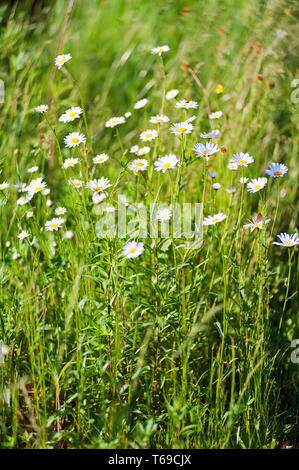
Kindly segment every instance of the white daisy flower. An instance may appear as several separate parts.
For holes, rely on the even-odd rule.
[[[56,231],[61,228],[65,220],[63,218],[59,217],[58,218],[54,218],[49,221],[48,220],[45,224],[46,231]]]
[[[166,99],[169,100],[174,98],[178,95],[179,91],[180,90],[175,89],[168,91],[166,94]]]
[[[97,155],[97,156],[93,158],[93,162],[96,164],[101,164],[108,160],[109,158],[109,156],[107,154],[103,153],[104,154]]]
[[[70,185],[76,188],[81,188],[83,186],[83,182],[82,181],[78,179],[74,179],[70,178],[68,181],[69,185]]]
[[[104,190],[111,186],[110,181],[108,178],[102,177],[99,179],[95,179],[88,182],[87,182],[86,186],[90,189],[95,192],[99,192]]]
[[[97,205],[98,204],[102,202],[107,196],[107,194],[106,192],[98,193],[99,192],[94,192],[92,198],[93,203]]]
[[[65,168],[74,167],[77,163],[78,165],[79,161],[78,158],[69,158],[65,160],[63,164],[62,168],[67,169]]]
[[[42,194],[46,196],[50,194],[50,189],[48,188],[44,190],[43,189]]]
[[[229,164],[227,166],[228,169],[233,170],[237,170],[238,168],[238,167],[237,163],[233,162],[229,162]]]
[[[34,166],[30,168],[26,171],[29,173],[33,173],[37,171],[38,171],[38,166]]]
[[[279,238],[280,242],[273,242],[273,244],[286,247],[290,247],[295,246],[299,244],[299,240],[298,235],[297,233],[293,234],[282,233],[276,236]]]
[[[59,121],[64,122],[69,122],[73,121],[78,118],[79,118],[83,111],[82,110],[80,107],[72,107],[65,111],[65,113],[60,116]]]
[[[213,189],[217,190],[221,188],[221,185],[219,183],[215,183],[212,185]]]
[[[264,229],[266,224],[271,220],[269,219],[267,219],[263,220],[263,217],[261,213],[260,213],[255,217],[257,218],[250,220],[249,218],[249,224],[244,225],[244,228],[250,228],[250,230],[251,232],[255,230],[256,229]]]
[[[202,223],[202,225],[206,226],[211,225],[213,225],[222,221],[227,218],[227,215],[226,215],[222,213],[217,213],[217,214],[210,216],[205,217]]]
[[[129,118],[133,115],[132,114],[131,112],[126,112],[124,116],[126,117],[124,118]]]
[[[51,207],[53,205],[53,201],[49,199],[47,199],[46,204],[47,207]]]
[[[156,138],[157,138],[158,134],[159,133],[155,130],[147,129],[149,130],[143,131],[140,135],[140,139],[143,141],[150,141]]]
[[[126,257],[128,259],[135,258],[142,254],[144,251],[144,246],[142,242],[131,241],[123,246],[122,251],[123,249],[122,255]]]
[[[4,181],[5,182],[0,183],[0,190],[3,190],[9,187],[9,183],[8,183]]]
[[[159,54],[157,55],[161,56],[163,52],[167,52],[171,50],[170,49],[168,45],[163,45],[165,46],[159,46],[152,49],[152,53],[155,54]]]
[[[34,195],[36,193],[41,191],[45,189],[47,185],[46,182],[44,182],[42,177],[40,177],[36,179],[31,181],[29,185],[26,187],[26,191],[30,194]]]
[[[165,208],[158,211],[156,216],[157,220],[159,220],[161,222],[167,221],[171,219],[172,215],[171,211],[169,209]]]
[[[48,105],[40,104],[42,105],[37,106],[35,109],[35,111],[40,113],[43,114],[41,113],[46,113],[48,110]]]
[[[218,130],[213,130],[211,131],[206,133],[206,132],[200,134],[201,139],[202,138],[206,138],[211,139],[219,138],[220,135],[220,131]]]
[[[77,132],[73,132],[69,134],[64,138],[64,140],[65,146],[68,148],[76,147],[77,146],[84,142],[86,142],[86,138],[84,134],[82,133]]]
[[[136,173],[138,173],[138,171],[144,171],[146,170],[148,165],[148,161],[144,159],[136,159],[129,165],[129,169],[135,172]]]
[[[207,175],[211,177],[211,178],[215,178],[217,175],[217,173],[215,172],[211,172]]]
[[[29,237],[30,235],[30,233],[26,230],[24,230],[18,234],[18,238],[21,240],[25,240],[24,239]]]
[[[221,117],[223,113],[221,112],[223,111],[216,111],[218,112],[211,113],[209,116],[210,119],[217,119]]]
[[[58,67],[58,69],[61,69],[64,64],[72,58],[71,54],[69,52],[68,54],[64,54],[60,55],[55,58],[55,65],[59,66]]]
[[[33,211],[27,211],[26,215],[27,215],[28,218],[32,218],[34,214]]]
[[[140,109],[144,107],[149,101],[149,100],[145,98],[143,99],[142,99],[136,102],[134,106],[134,109]]]
[[[20,254],[16,252],[15,251],[12,255],[12,260],[16,260],[20,258]]]
[[[26,196],[20,197],[17,201],[17,205],[23,205],[27,203],[32,199],[33,195],[34,194],[27,194]]]
[[[248,183],[247,184],[248,191],[251,193],[254,193],[262,189],[266,186],[267,182],[267,178],[263,177],[258,177],[260,178],[253,179]]]
[[[55,215],[62,215],[67,212],[66,208],[62,207],[59,207],[55,209]]]
[[[143,147],[138,149],[137,154],[139,156],[145,155],[149,153],[150,151],[150,147],[146,146]]]
[[[15,185],[15,189],[16,191],[21,192],[25,191],[26,187],[26,183],[18,182],[20,183],[18,183]]]
[[[158,159],[154,164],[155,170],[158,171],[162,171],[164,174],[167,170],[171,169],[174,169],[179,161],[175,155],[173,154],[168,154]]]
[[[169,121],[169,120],[168,116],[164,115],[155,115],[157,116],[153,116],[150,118],[150,122],[154,124],[156,124],[165,123]]]
[[[130,148],[130,153],[134,153],[136,154],[138,152],[139,148],[139,146],[137,145],[135,145]]]
[[[265,173],[271,177],[278,178],[276,177],[281,177],[287,173],[288,171],[288,169],[286,165],[278,163],[270,163],[269,165],[269,169],[267,169],[266,168]]]
[[[195,101],[191,101],[183,99],[182,101],[176,102],[176,108],[180,108],[189,109],[193,108],[194,109],[198,107],[198,103]]]
[[[254,158],[252,156],[247,153],[239,152],[241,153],[234,154],[232,160],[231,158],[230,163],[234,163],[238,165],[239,166],[247,167],[248,165],[249,164],[254,162]]]
[[[205,157],[207,161],[209,160],[209,156],[210,156],[220,151],[220,150],[216,144],[209,142],[205,144],[199,143],[195,144],[193,150],[196,154],[197,157],[201,156]]]
[[[188,122],[187,121],[183,121],[185,122],[175,123],[170,127],[170,132],[176,135],[190,134],[194,128],[194,126]]]
[[[112,128],[118,125],[122,124],[126,122],[125,118],[122,116],[118,117],[113,117],[106,122],[104,126]]]
[[[249,178],[243,177],[240,178],[240,183],[243,184],[247,183],[249,180]]]

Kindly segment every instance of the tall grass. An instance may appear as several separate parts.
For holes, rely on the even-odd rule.
[[[296,3],[276,1],[190,1],[188,6],[180,2],[75,1],[60,53],[71,52],[73,59],[51,77],[57,42],[66,14],[66,2],[50,2],[40,9],[31,2],[1,6],[1,78],[5,84],[5,100],[1,107],[1,181],[8,181],[11,187],[1,192],[1,286],[0,335],[6,349],[0,365],[0,425],[1,447],[52,448],[86,447],[106,448],[272,448],[283,445],[298,446],[298,365],[290,362],[290,340],[299,337],[297,300],[298,250],[271,245],[278,232],[296,232],[298,142],[296,132],[298,109],[290,97],[296,72]],[[101,206],[93,205],[90,189],[77,190],[68,186],[68,178],[80,176],[86,181],[105,175],[112,183],[107,200],[113,206],[121,195],[134,203],[164,203],[203,202],[204,217],[221,211],[228,216],[223,222],[204,229],[203,245],[194,251],[181,247],[185,240],[159,238],[143,240],[145,252],[133,261],[122,256],[122,248],[129,238],[98,238],[96,226],[103,216]],[[127,167],[131,160],[130,147],[140,143],[139,133],[154,127],[148,119],[162,111],[175,123],[196,115],[192,134],[179,138],[169,132],[169,124],[162,125],[158,140],[149,143],[148,170],[135,176]],[[214,124],[222,131],[218,143],[224,148],[207,162],[192,151],[200,133],[211,129],[207,109],[223,111],[223,117]],[[14,191],[14,184],[35,178],[26,170],[36,164],[51,190],[49,197],[39,192],[26,206],[15,205],[21,194]],[[251,195],[238,179],[262,176],[270,161],[285,163],[290,170],[282,179],[270,179],[265,189]],[[153,171],[153,165],[159,156],[174,153],[184,164],[163,174]],[[175,108],[175,100],[165,100],[165,90],[179,89],[178,99],[197,100],[199,108],[186,112]],[[59,205],[66,208],[64,228],[56,232],[46,232],[44,226]],[[233,154],[242,151],[254,156],[254,163],[235,172],[226,168]],[[87,135],[87,144],[68,151],[62,139],[76,129]],[[259,212],[271,219],[265,230],[246,231],[242,226]],[[69,106],[82,106],[85,116],[66,125],[57,120]],[[105,120],[132,111],[127,123],[111,130],[105,127]],[[61,170],[61,161],[71,157],[80,159],[80,167]],[[150,53],[152,48],[167,43],[171,50],[160,58]],[[50,96],[47,115],[35,114],[34,108]],[[93,165],[92,157],[105,152],[111,157],[104,165]],[[144,109],[134,110],[132,105],[145,96],[150,101]],[[21,242],[16,235],[27,229],[32,236]],[[74,232],[72,240],[63,236],[66,229]],[[217,192],[211,187],[215,180],[222,185]],[[218,83],[223,86],[223,93],[215,93]],[[217,172],[216,180],[208,175]],[[33,218],[26,215],[32,208]]]

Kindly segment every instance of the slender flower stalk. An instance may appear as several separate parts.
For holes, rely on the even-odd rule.
[[[84,123],[87,137],[90,148],[93,155],[94,157],[94,151],[92,142],[87,121],[85,107],[83,96],[82,91],[81,93],[81,88],[78,81],[76,79],[70,69],[65,66],[65,67],[72,79],[77,88],[79,94],[82,110]]]
[[[275,225],[278,213],[278,211],[280,200],[280,179],[278,179],[277,186],[277,201],[276,206],[275,213],[271,230],[270,235],[270,239],[271,240],[273,233],[273,232]],[[270,243],[270,241],[269,240],[269,245]]]
[[[161,66],[163,79],[163,90],[161,106],[160,110],[160,114],[162,114],[163,116],[164,110],[165,101],[166,91],[166,78],[165,67],[163,57],[163,55],[160,55]]]
[[[287,302],[288,298],[289,289],[290,285],[291,273],[291,251],[292,250],[288,249],[288,274],[286,291],[284,301],[282,312],[280,319],[279,325],[278,332],[279,333],[281,329],[283,318],[286,307]]]

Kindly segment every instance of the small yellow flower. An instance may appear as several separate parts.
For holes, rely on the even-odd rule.
[[[223,85],[222,84],[218,84],[215,90],[216,94],[219,94],[223,93],[224,89]]]
[[[292,16],[292,10],[290,9],[285,9],[284,12],[287,16]]]

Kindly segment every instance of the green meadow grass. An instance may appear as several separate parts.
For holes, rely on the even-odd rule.
[[[296,1],[258,0],[165,1],[75,0],[65,33],[61,34],[69,2],[42,2],[24,1],[14,5],[1,4],[1,78],[5,87],[5,100],[0,106],[0,180],[11,184],[0,192],[1,214],[1,259],[0,338],[4,354],[0,354],[0,447],[6,448],[252,448],[298,447],[298,365],[290,362],[291,341],[299,337],[297,288],[298,270],[298,249],[272,245],[280,232],[296,233],[297,199],[298,107],[291,95],[298,68],[297,7]],[[91,200],[91,189],[72,189],[66,181],[80,175],[87,181],[104,176],[112,181],[105,201],[115,205],[119,196],[150,206],[150,202],[203,202],[204,217],[221,212],[229,216],[221,223],[203,228],[203,245],[195,250],[187,250],[182,239],[144,238],[144,253],[131,261],[122,255],[122,247],[131,238],[98,238],[96,228],[103,215]],[[127,165],[135,156],[128,151],[135,144],[141,145],[140,132],[156,127],[148,121],[162,108],[173,124],[195,115],[193,132],[181,138],[169,133],[170,123],[162,125],[158,140],[143,144],[151,147],[148,170],[135,176]],[[216,142],[227,149],[212,156],[207,163],[192,152],[195,142],[204,142],[199,133],[211,130],[207,106],[213,111],[223,110],[223,117],[212,122],[222,133]],[[238,179],[263,177],[271,161],[287,164],[288,173],[281,178],[269,178],[266,188],[251,195]],[[15,191],[14,184],[29,181],[43,175],[51,194],[37,193],[27,205],[15,204],[22,194]],[[173,153],[186,164],[163,174],[153,171],[153,162],[162,155]],[[255,161],[244,169],[228,170],[228,162],[237,152],[248,152]],[[69,150],[64,146],[63,139],[70,132],[79,130],[89,137],[85,145]],[[62,229],[52,232],[44,231],[58,205],[67,208]],[[72,106],[84,106],[86,117],[64,124],[58,117]],[[270,220],[265,229],[251,232],[242,226],[259,213]],[[105,127],[106,120],[132,112],[126,123],[112,129]],[[186,111],[174,107],[178,99],[196,100],[199,108]],[[56,55],[70,52],[73,58],[60,70],[53,66]],[[62,171],[61,159],[79,158],[80,165]],[[167,43],[171,50],[160,57],[151,53],[153,47]],[[93,165],[93,156],[105,152],[111,157],[102,165]],[[164,93],[174,88],[180,90],[177,99],[164,100]],[[50,104],[46,116],[33,111],[41,103]],[[150,101],[144,108],[135,111],[134,104],[144,97]],[[31,237],[20,242],[17,235],[27,229]],[[74,232],[72,240],[63,237],[66,230]],[[26,171],[36,165],[40,170],[32,175]],[[222,185],[216,192],[211,186],[216,181]],[[223,85],[223,93],[215,93],[218,85]]]

